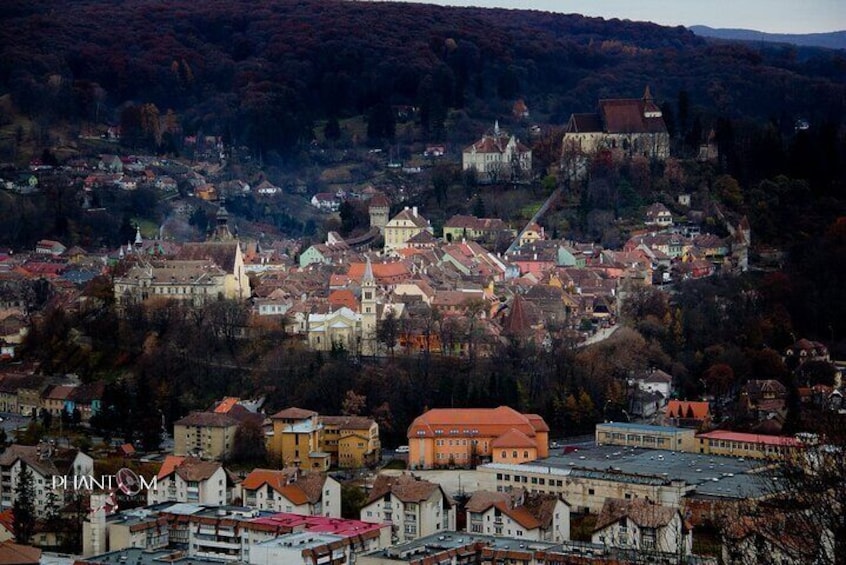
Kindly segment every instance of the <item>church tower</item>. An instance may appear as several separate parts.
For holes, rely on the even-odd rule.
[[[225,208],[225,201],[221,197],[218,211],[217,211],[215,219],[215,228],[212,240],[217,241],[230,241],[235,239],[229,229],[228,224],[229,216],[227,211]]]
[[[368,256],[361,284],[361,351],[363,355],[371,356],[376,354],[377,348],[377,315],[376,282],[373,274],[371,261]]]

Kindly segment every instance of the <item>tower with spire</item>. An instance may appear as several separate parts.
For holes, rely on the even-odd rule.
[[[376,281],[373,273],[371,261],[369,257],[367,257],[364,273],[361,282],[361,331],[362,335],[361,344],[361,351],[363,355],[375,355],[377,351],[377,322],[378,318],[377,313],[378,306],[376,294]]]
[[[225,208],[225,199],[221,198],[215,220],[215,227],[212,239],[215,241],[232,241],[234,238],[228,227],[229,214]]]

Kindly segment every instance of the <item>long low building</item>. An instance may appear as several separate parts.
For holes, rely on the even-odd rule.
[[[658,426],[630,423],[611,422],[596,425],[595,438],[597,445],[613,445],[676,451],[695,452],[695,429],[664,426]]]
[[[599,544],[569,541],[562,543],[532,541],[514,537],[491,536],[448,531],[359,556],[356,565],[397,565],[401,564],[418,565],[448,564],[452,565],[473,563],[492,564],[512,563],[526,565],[548,565],[570,563],[580,563],[624,565],[645,563],[648,558],[650,563],[701,565],[716,565],[716,558],[652,551],[646,556],[643,552],[609,547],[605,544]]]
[[[521,487],[533,492],[555,493],[567,500],[574,512],[598,513],[607,498],[629,499],[646,498],[667,506],[681,506],[684,498],[694,495],[733,499],[762,497],[773,488],[762,475],[752,471],[761,466],[759,462],[739,458],[657,450],[648,450],[637,447],[596,446],[520,465],[492,463],[478,467],[478,471],[492,475],[498,491]]]
[[[694,429],[666,426],[659,426],[631,423],[610,422],[597,424],[595,432],[596,444],[675,451],[705,455],[716,455],[769,460],[783,458],[794,454],[806,446],[803,442],[793,437],[785,436],[776,436],[720,430],[697,434]]]

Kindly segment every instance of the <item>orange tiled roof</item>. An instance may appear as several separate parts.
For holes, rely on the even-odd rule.
[[[690,418],[689,413],[693,414],[692,419],[703,420],[710,416],[710,410],[709,403],[704,401],[692,401],[670,400],[667,406],[665,414],[669,417]]]
[[[499,501],[493,504],[504,513],[517,522],[525,529],[530,530],[540,527],[540,522],[523,506],[518,506],[511,508],[509,508],[506,502]]]
[[[387,263],[372,263],[372,272],[377,281],[381,279],[393,279],[399,277],[408,277],[410,274],[405,264],[401,262],[389,262]],[[365,263],[359,262],[352,262],[346,276],[355,281],[360,282],[363,276],[365,268]]]
[[[460,435],[471,433],[480,437],[499,437],[513,428],[520,431],[529,437],[534,437],[537,431],[545,431],[546,425],[538,428],[543,420],[535,421],[511,408],[506,406],[502,406],[493,409],[487,408],[463,409],[433,409],[416,418],[408,429],[408,437],[448,437],[453,429]]]
[[[238,397],[225,397],[214,409],[214,413],[220,413],[224,414],[229,412],[232,408],[232,407],[238,403],[239,399]]]
[[[531,439],[524,433],[518,430],[512,428],[504,434],[492,441],[491,446],[494,448],[532,448],[537,447],[535,441]]]
[[[185,457],[170,455],[168,455],[163,462],[161,467],[157,475],[157,479],[162,479],[168,476],[173,473],[178,466],[185,460]]]
[[[305,409],[294,407],[289,407],[278,412],[272,415],[270,419],[294,419],[298,420],[310,418],[317,415],[317,412]]]

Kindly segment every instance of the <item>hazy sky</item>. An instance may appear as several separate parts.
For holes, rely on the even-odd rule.
[[[459,6],[495,7],[529,9],[566,13],[579,13],[589,16],[647,21],[651,21],[664,25],[707,25],[712,27],[743,28],[776,33],[807,33],[846,30],[846,0],[427,0],[423,3]]]

